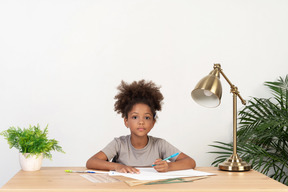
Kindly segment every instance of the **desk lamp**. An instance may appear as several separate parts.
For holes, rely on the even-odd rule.
[[[237,87],[232,84],[223,72],[220,64],[214,64],[214,69],[205,77],[200,80],[194,89],[191,93],[192,98],[199,104],[205,107],[211,108],[216,107],[220,105],[222,93],[222,88],[220,80],[220,74],[222,75],[231,87],[231,92],[233,95],[233,154],[224,162],[218,165],[220,170],[231,171],[247,171],[251,169],[251,165],[247,163],[240,158],[237,153],[237,97],[240,99],[243,105],[246,105],[246,102],[240,95]]]

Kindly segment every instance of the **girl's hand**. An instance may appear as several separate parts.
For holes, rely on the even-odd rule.
[[[117,164],[115,171],[123,173],[134,173],[139,174],[140,172],[139,170],[133,167],[128,166],[120,164],[118,166]]]
[[[167,172],[169,169],[169,165],[167,161],[162,161],[162,159],[158,159],[153,163],[155,164],[154,169],[159,172]]]

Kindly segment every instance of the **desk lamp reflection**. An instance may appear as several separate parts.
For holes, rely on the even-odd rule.
[[[251,165],[247,163],[240,158],[237,153],[237,97],[240,99],[243,105],[246,105],[246,102],[240,95],[237,87],[232,84],[223,72],[220,64],[214,64],[214,69],[206,76],[200,80],[194,89],[191,93],[192,98],[200,105],[211,108],[216,107],[220,105],[222,93],[222,88],[220,80],[220,73],[231,87],[231,92],[233,95],[233,154],[225,161],[219,165],[219,170],[230,171],[248,171],[251,169]]]

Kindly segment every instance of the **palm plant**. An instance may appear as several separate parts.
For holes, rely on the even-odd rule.
[[[254,170],[261,172],[282,183],[288,185],[288,129],[287,131],[288,123],[288,76],[287,74],[285,78],[278,77],[280,78],[276,81],[272,82],[266,82],[263,84],[270,89],[274,97],[268,99],[252,97],[247,106],[244,107],[239,113],[239,128],[237,131],[237,153],[247,162],[251,163]],[[214,145],[209,145],[220,150],[211,152],[219,155],[212,164],[216,166],[228,158],[232,154],[233,148],[233,144],[216,141]]]

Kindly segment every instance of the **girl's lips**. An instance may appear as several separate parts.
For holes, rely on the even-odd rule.
[[[143,128],[137,128],[138,131],[145,131],[147,129]]]

